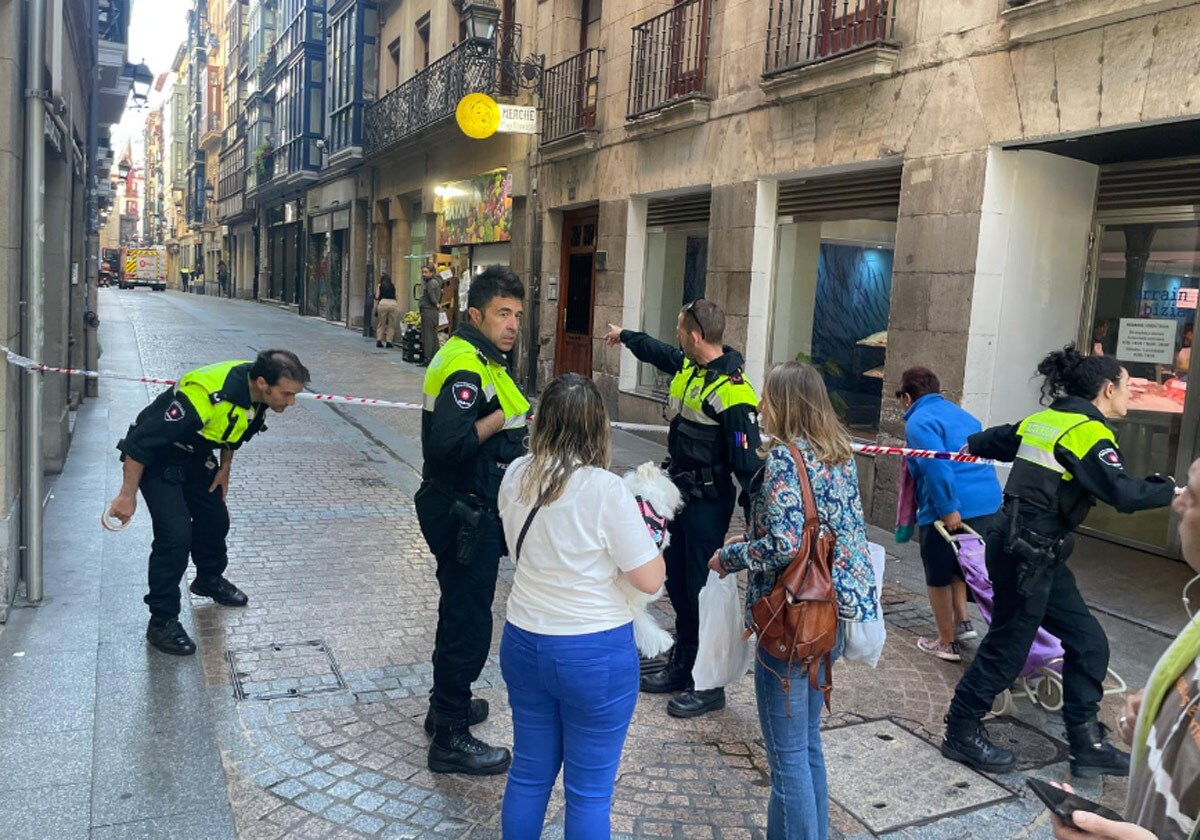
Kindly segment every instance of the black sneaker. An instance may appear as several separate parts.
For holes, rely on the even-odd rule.
[[[678,718],[689,718],[696,717],[725,708],[726,702],[725,693],[723,687],[707,690],[688,690],[671,699],[667,705],[667,711],[670,716]]]
[[[988,739],[986,731],[981,722],[972,719],[964,720],[946,717],[946,730],[941,746],[941,752],[944,757],[956,761],[981,772],[996,773],[1005,773],[1016,767],[1016,757],[1013,752],[995,745]]]
[[[434,773],[458,773],[477,776],[499,775],[507,771],[511,763],[511,753],[507,748],[493,747],[472,735],[464,722],[460,721],[453,726],[436,726],[435,735],[428,754],[428,768]]]
[[[1130,767],[1130,756],[1106,741],[1108,728],[1094,719],[1085,723],[1067,727],[1066,734],[1070,747],[1070,767],[1072,775],[1081,778],[1095,778],[1102,775],[1125,777],[1129,775]]]
[[[248,603],[248,596],[236,586],[222,576],[214,579],[207,579],[197,578],[188,587],[193,594],[211,598],[217,603],[223,606],[236,607],[245,607]]]
[[[468,726],[478,725],[486,720],[489,714],[489,705],[486,699],[473,697],[470,702],[468,714]],[[435,723],[433,710],[431,706],[424,721],[424,731],[431,736],[435,733]]]
[[[376,343],[376,347],[379,348],[383,348],[383,346],[384,346],[382,341],[377,340]]]
[[[178,620],[174,619],[163,621],[151,618],[146,631],[146,638],[149,643],[158,650],[167,654],[181,656],[189,656],[194,654],[196,650],[196,645]]]

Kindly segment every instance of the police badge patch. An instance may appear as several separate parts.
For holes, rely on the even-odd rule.
[[[456,404],[462,409],[470,409],[475,404],[478,394],[478,386],[472,383],[459,381],[452,384],[452,391]]]
[[[185,412],[181,404],[176,400],[170,404],[165,413],[165,421],[171,422],[181,420],[185,417]]]
[[[1121,458],[1114,448],[1109,447],[1104,449],[1099,452],[1097,457],[1105,464],[1110,467],[1119,468],[1122,466]]]

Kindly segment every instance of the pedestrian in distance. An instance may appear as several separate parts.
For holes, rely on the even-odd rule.
[[[525,292],[522,281],[506,267],[495,265],[484,270],[471,287],[468,323],[462,324],[432,359],[424,380],[424,409],[422,416],[423,481],[414,499],[422,534],[435,557],[440,595],[433,659],[433,690],[425,727],[433,737],[427,762],[431,771],[490,776],[507,771],[512,757],[507,749],[492,746],[473,736],[469,728],[488,717],[487,701],[472,697],[471,684],[479,678],[490,648],[493,622],[492,609],[500,555],[506,553],[497,506],[501,481],[511,463],[525,454],[529,403],[511,377],[509,354],[515,345]]]
[[[707,579],[709,557],[724,541],[738,497],[735,480],[744,494],[760,465],[757,396],[743,372],[744,360],[739,352],[723,344],[725,314],[715,303],[701,298],[684,305],[677,316],[677,346],[610,324],[605,340],[608,347],[624,344],[637,358],[672,376],[668,406],[674,413],[667,440],[668,462],[663,466],[685,497],[685,506],[669,525],[670,541],[664,553],[667,571],[666,589],[676,615],[676,643],[663,670],[642,677],[641,691],[659,694],[682,692],[667,702],[668,714],[681,718],[696,717],[725,707],[724,687],[696,691],[691,676],[699,644],[699,594]]]
[[[439,347],[438,333],[440,317],[440,306],[442,295],[442,283],[433,265],[426,263],[421,267],[422,287],[418,305],[423,359],[423,364],[428,365],[438,351]]]
[[[1070,824],[1052,816],[1056,840],[1194,840],[1200,836],[1200,747],[1195,719],[1200,702],[1200,615],[1194,609],[1187,591],[1200,581],[1200,459],[1190,466],[1187,485],[1172,504],[1180,518],[1179,533],[1183,558],[1197,574],[1184,588],[1182,602],[1190,620],[1154,667],[1146,688],[1129,696],[1116,728],[1122,740],[1133,748],[1131,775],[1124,814],[1128,822],[1117,822],[1092,813],[1075,811]]]
[[[400,317],[400,307],[397,300],[396,289],[392,279],[385,273],[380,275],[380,281],[375,294],[377,320],[376,325],[376,348],[392,348]]]
[[[639,669],[631,606],[617,585],[618,577],[647,595],[659,591],[665,576],[664,561],[627,483],[609,471],[611,447],[610,419],[595,383],[575,373],[552,380],[541,397],[530,440],[531,453],[511,464],[500,487],[499,508],[508,545],[512,547],[516,569],[500,651],[500,661],[512,711],[514,735],[513,758],[502,806],[502,832],[506,840],[535,840],[541,836],[548,799],[561,768],[566,801],[565,834],[573,840],[607,840],[611,833],[610,815],[615,778],[638,693]]]
[[[1109,419],[1125,417],[1130,399],[1129,374],[1113,356],[1082,356],[1073,344],[1047,355],[1036,369],[1043,378],[1042,401],[1050,406],[1015,424],[993,427],[968,437],[969,454],[1014,463],[1004,489],[1004,504],[986,538],[986,562],[994,597],[991,627],[957,687],[949,709],[941,751],[944,756],[984,772],[1005,772],[1016,766],[1015,754],[990,742],[980,721],[991,710],[995,696],[1010,687],[1025,663],[1040,625],[1063,644],[1063,713],[1072,774],[1082,777],[1129,774],[1129,756],[1106,742],[1107,727],[1097,720],[1109,659],[1109,645],[1104,630],[1089,611],[1066,564],[1073,547],[1073,534],[1098,499],[1125,513],[1170,505],[1174,494],[1174,478],[1158,475],[1139,480],[1128,475]]]
[[[228,295],[229,276],[228,267],[224,260],[218,261],[217,276],[220,296],[224,297]]]
[[[770,592],[802,547],[806,514],[800,469],[809,477],[820,529],[835,538],[831,573],[839,618],[857,623],[880,619],[850,436],[835,413],[821,375],[810,365],[792,361],[773,368],[765,380],[760,408],[764,434],[771,440],[764,448],[765,465],[752,484],[752,514],[746,536],[732,538],[712,555],[707,566],[722,576],[747,569],[746,627],[754,627],[751,607]],[[820,714],[827,694],[810,682],[807,663],[782,661],[760,646],[757,651],[754,675],[758,713],[771,774],[766,840],[825,840],[828,836],[828,790],[820,730]],[[820,684],[829,684],[830,676],[821,665]],[[836,659],[842,646],[840,633],[830,661]]]
[[[107,512],[125,524],[135,515],[139,489],[152,518],[154,535],[148,566],[149,593],[145,597],[151,616],[145,637],[159,651],[176,655],[192,655],[197,648],[178,619],[180,611],[180,587],[190,556],[197,569],[190,591],[228,607],[245,607],[249,598],[224,576],[228,563],[226,537],[231,526],[226,501],[235,451],[265,428],[266,410],[281,413],[293,404],[311,376],[296,355],[286,350],[264,350],[252,361],[226,361],[192,370],[143,409],[118,445],[123,463],[123,484]]]
[[[929,599],[937,630],[936,638],[918,637],[916,644],[921,651],[946,661],[961,661],[960,643],[977,639],[978,634],[967,614],[967,588],[954,549],[934,527],[940,520],[949,533],[959,532],[966,526],[983,535],[987,531],[1003,499],[994,467],[932,459],[906,458],[905,467],[914,480],[917,500],[916,521]],[[929,368],[915,367],[905,371],[896,395],[904,409],[906,446],[918,449],[956,452],[966,445],[968,436],[981,431],[981,423],[968,412],[942,397],[939,378]]]

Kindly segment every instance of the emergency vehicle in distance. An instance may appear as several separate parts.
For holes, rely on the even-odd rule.
[[[123,247],[120,252],[118,285],[120,289],[128,289],[140,286],[146,286],[158,291],[166,291],[166,254],[164,246],[150,246],[148,247]]]

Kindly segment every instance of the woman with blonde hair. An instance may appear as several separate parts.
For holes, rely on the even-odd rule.
[[[530,441],[530,454],[511,463],[501,486],[498,505],[516,571],[500,651],[501,669],[508,691],[514,726],[513,760],[502,805],[502,830],[505,840],[535,840],[540,837],[551,791],[561,767],[566,803],[565,836],[574,840],[610,837],[611,798],[622,748],[638,695],[639,663],[632,627],[633,611],[615,584],[620,575],[642,592],[657,593],[665,577],[664,561],[629,488],[609,470],[611,435],[608,413],[593,381],[572,373],[552,380],[541,397]]]
[[[810,365],[789,361],[774,368],[767,376],[759,408],[764,435],[765,464],[752,486],[752,518],[747,535],[732,541],[714,554],[709,566],[722,575],[748,569],[746,624],[751,625],[750,606],[770,592],[801,546],[805,510],[799,469],[805,469],[811,483],[821,529],[834,535],[833,579],[840,619],[858,622],[878,620],[879,612],[850,437],[835,413],[820,374]],[[828,793],[820,733],[820,712],[826,695],[811,686],[803,663],[785,663],[759,648],[756,656],[755,683],[759,717],[772,778],[767,831],[768,840],[825,840],[828,836]],[[789,443],[800,453],[800,465],[794,460]]]

